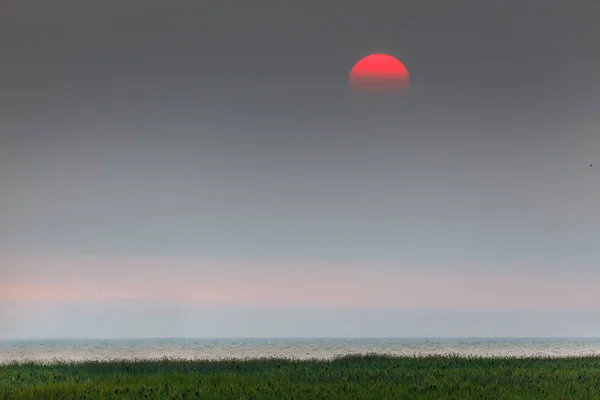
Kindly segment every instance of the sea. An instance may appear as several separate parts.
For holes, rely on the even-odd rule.
[[[37,362],[103,360],[128,359],[160,359],[164,358],[185,359],[241,359],[271,357],[298,359],[331,359],[342,355],[374,353],[401,356],[456,355],[468,357],[543,357],[600,356],[600,338],[325,338],[295,339],[291,338],[235,339],[158,338],[154,339],[56,339],[34,340],[0,340],[0,363],[33,361]]]

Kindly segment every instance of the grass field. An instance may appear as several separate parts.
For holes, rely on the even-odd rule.
[[[39,364],[31,363],[13,363],[0,366],[0,399],[270,399],[487,399],[583,399],[587,400],[600,399],[600,357],[542,358],[469,358],[455,356],[393,357],[378,355],[354,355],[327,361],[300,361],[281,359],[263,359],[206,361],[162,360]]]

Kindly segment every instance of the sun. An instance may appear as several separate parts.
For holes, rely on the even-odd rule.
[[[372,54],[363,58],[356,63],[350,71],[349,80],[349,88],[355,92],[377,92],[381,91],[390,92],[407,93],[410,83],[410,78],[408,70],[401,61],[391,55],[379,53],[380,54]]]

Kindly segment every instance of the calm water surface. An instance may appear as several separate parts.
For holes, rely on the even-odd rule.
[[[600,339],[575,339],[571,338],[557,339],[530,338],[524,339],[476,339],[472,338],[458,339],[418,339],[400,338],[398,339],[147,339],[81,340],[0,340],[0,363],[31,360],[38,361],[64,360],[69,361],[94,360],[107,360],[119,358],[159,358],[163,357],[193,359],[250,358],[274,356],[301,359],[317,358],[326,359],[345,354],[374,352],[395,355],[459,354],[465,356],[509,356],[514,357],[537,356],[555,357],[583,355],[600,355]]]

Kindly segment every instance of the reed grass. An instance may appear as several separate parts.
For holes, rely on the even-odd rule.
[[[498,358],[462,357],[457,355],[397,357],[375,354],[341,356],[331,360],[296,360],[283,358],[202,360],[161,359],[157,360],[125,360],[39,363],[31,362],[0,364],[0,399],[38,400],[49,399],[249,399],[255,400],[272,399],[371,399],[375,400],[392,399],[545,399],[600,399],[600,356],[589,356],[558,358],[531,357],[527,358]]]

